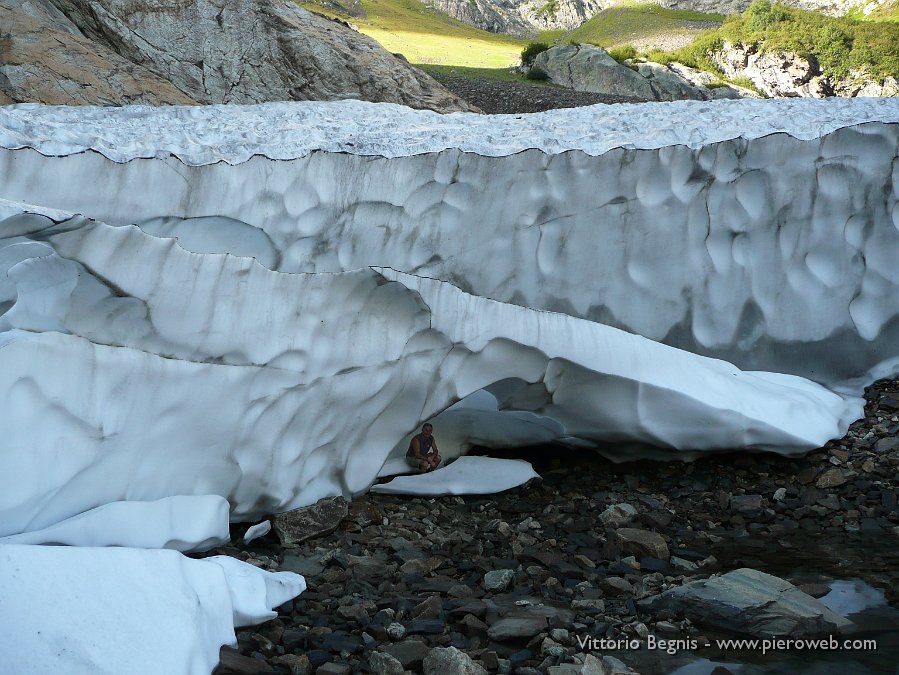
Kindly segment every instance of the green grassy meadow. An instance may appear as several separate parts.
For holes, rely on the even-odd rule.
[[[692,21],[723,23],[725,16],[717,14],[705,14],[688,10],[674,10],[650,3],[646,4],[633,4],[627,3],[614,6],[603,10],[572,32],[567,34],[561,39],[565,42],[594,44],[606,48],[636,42],[650,42],[653,38],[666,34],[685,32],[700,32],[691,26]],[[540,41],[548,42],[547,35],[543,34]]]
[[[899,0],[893,0],[868,16],[854,15],[836,18],[758,0],[742,15],[730,16],[664,8],[653,3],[637,3],[627,0],[602,11],[574,31],[545,31],[533,39],[547,44],[578,43],[595,44],[608,49],[637,47],[637,51],[656,61],[667,62],[673,60],[714,72],[715,68],[706,51],[719,47],[723,41],[761,42],[764,49],[779,49],[797,52],[802,56],[814,55],[829,72],[841,77],[852,68],[863,66],[877,75],[899,75]],[[304,0],[300,4],[309,10],[353,23],[363,33],[375,39],[391,52],[401,53],[411,62],[437,73],[453,70],[458,75],[522,81],[522,77],[509,69],[519,63],[521,52],[528,40],[483,31],[456,20],[415,0],[359,0],[359,6],[367,15],[363,18],[339,13],[330,6]],[[653,48],[653,40],[687,35],[688,46],[668,52]],[[697,27],[697,22],[718,26],[705,30]]]
[[[368,18],[361,18],[342,15],[314,2],[300,2],[308,10],[349,21],[357,26],[360,31],[382,44],[388,51],[402,53],[411,63],[456,66],[472,68],[504,69],[517,64],[522,48],[528,41],[491,33],[475,28],[434,10],[415,0],[361,0],[361,6]]]

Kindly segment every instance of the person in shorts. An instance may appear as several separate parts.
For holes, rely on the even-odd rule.
[[[437,468],[441,461],[438,448],[433,433],[433,426],[429,423],[425,423],[422,428],[421,432],[413,437],[406,455],[407,463],[421,473],[432,471]]]

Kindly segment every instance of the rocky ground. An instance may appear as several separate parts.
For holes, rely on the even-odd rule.
[[[839,578],[862,578],[899,601],[899,553],[895,550],[899,521],[899,380],[881,380],[866,391],[866,417],[854,423],[845,437],[797,460],[767,455],[723,455],[687,463],[638,462],[616,466],[596,456],[538,447],[513,453],[530,459],[543,479],[499,495],[429,499],[368,494],[352,502],[335,530],[288,547],[280,545],[275,531],[258,541],[217,550],[269,569],[297,571],[305,576],[309,590],[280,609],[278,619],[238,632],[239,651],[224,650],[219,673],[472,673],[629,673],[619,657],[640,673],[667,672],[688,657],[595,651],[582,648],[584,638],[638,639],[648,634],[704,641],[718,629],[689,618],[674,605],[653,608],[650,601],[666,589],[741,567],[751,567],[788,579],[816,598],[826,592],[822,582]],[[246,527],[235,527],[235,542]]]
[[[540,83],[518,82],[487,78],[471,78],[460,75],[431,73],[432,77],[453,93],[489,114],[512,114],[541,112],[553,109],[593,105],[599,103],[635,103],[645,101],[637,98],[578,92],[566,88]]]

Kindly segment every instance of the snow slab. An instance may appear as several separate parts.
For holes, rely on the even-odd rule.
[[[664,103],[599,105],[520,115],[441,114],[392,104],[355,101],[323,102],[284,102],[253,105],[79,107],[24,104],[0,107],[0,147],[11,149],[30,147],[43,154],[58,156],[93,150],[115,161],[173,155],[189,166],[221,162],[238,164],[258,155],[281,160],[298,158],[317,150],[352,154],[403,157],[455,148],[485,156],[508,156],[531,148],[554,154],[576,149],[595,156],[614,148],[658,148],[671,145],[695,147],[734,138],[751,139],[782,132],[800,139],[818,138],[839,128],[868,121],[899,122],[899,100],[893,98],[819,99],[681,101]]]
[[[289,572],[272,574],[231,558],[226,564],[216,558],[195,561],[175,551],[158,550],[20,545],[0,545],[0,673],[64,673],[68,675],[201,675],[208,675],[218,664],[220,646],[236,644],[234,622],[265,620],[273,614],[270,609],[305,590],[304,578]]]
[[[243,539],[244,543],[249,543],[256,539],[265,536],[270,531],[272,526],[268,519],[248,528],[244,535]]]
[[[184,496],[178,495],[149,502],[139,501],[121,501],[111,502],[89,510],[43,529],[0,538],[0,544],[46,544],[96,547],[111,546],[170,549],[181,551],[202,551],[230,541],[229,522],[229,502],[219,495]]]
[[[399,476],[386,483],[373,485],[370,491],[375,493],[433,496],[475,494],[494,494],[519,486],[534,478],[540,478],[528,461],[493,458],[480,456],[464,456],[434,471],[422,474]]]
[[[444,282],[377,267],[333,274],[288,274],[267,269],[248,257],[191,252],[133,226],[113,227],[78,216],[54,225],[42,215],[13,215],[14,235],[0,244],[0,356],[0,428],[8,429],[0,459],[0,535],[46,528],[112,501],[151,501],[177,495],[220,495],[231,503],[233,520],[245,520],[310,504],[323,497],[367,490],[404,436],[473,393],[480,398],[458,408],[434,429],[447,459],[474,442],[497,448],[522,445],[524,431],[542,442],[600,449],[620,459],[634,459],[651,447],[669,454],[742,447],[797,455],[841,435],[862,410],[862,400],[837,395],[801,377],[744,371],[726,362],[699,356],[597,322],[481,298]]]

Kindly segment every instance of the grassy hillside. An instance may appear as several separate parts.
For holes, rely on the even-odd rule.
[[[879,8],[867,16],[859,12],[852,14],[853,18],[865,21],[878,21],[899,22],[899,0],[892,0],[894,1],[885,3]]]
[[[649,3],[647,4],[622,4],[605,9],[573,31],[567,34],[562,38],[564,42],[595,44],[604,47],[612,47],[627,44],[647,45],[660,38],[669,39],[675,35],[697,35],[702,31],[722,22],[725,16],[717,14],[707,14],[686,10],[674,10]],[[552,34],[540,36],[544,42],[556,36]]]
[[[327,6],[307,1],[299,3],[308,10],[349,21],[356,25],[361,32],[375,39],[389,51],[402,53],[410,62],[424,64],[451,65],[478,68],[504,68],[518,63],[521,50],[525,41],[480,30],[438,12],[415,0],[362,0],[359,4],[367,16],[362,18],[340,14]]]
[[[527,41],[479,30],[432,9],[417,0],[358,0],[353,4],[365,14],[364,18],[335,11],[334,5],[305,0],[299,3],[309,10],[353,23],[363,33],[375,39],[390,51],[402,53],[411,63],[439,66],[460,66],[463,73],[474,74],[476,69],[497,69],[494,73],[478,72],[478,76],[513,77],[505,69],[518,63],[521,51]],[[610,47],[625,44],[636,44],[642,48],[657,46],[656,41],[664,38],[679,37],[682,45],[701,32],[698,22],[704,22],[703,28],[723,20],[723,16],[689,11],[667,9],[652,3],[642,4],[628,2],[603,11],[574,31],[543,31],[537,40],[551,44],[556,42],[589,43]]]
[[[654,60],[669,61],[673,60],[711,70],[715,68],[706,53],[719,49],[724,41],[760,45],[763,51],[790,51],[805,57],[815,57],[824,70],[833,76],[840,78],[849,74],[850,69],[864,68],[877,77],[891,76],[899,77],[899,23],[891,21],[859,21],[849,17],[833,18],[816,13],[795,9],[761,0],[756,0],[742,16],[729,18],[719,29],[704,34],[688,47],[667,54],[655,53],[649,56]]]

